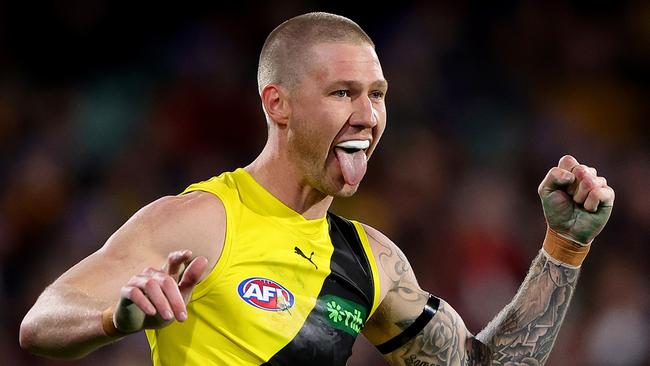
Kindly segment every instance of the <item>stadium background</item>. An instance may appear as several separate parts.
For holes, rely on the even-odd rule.
[[[379,2],[354,6],[342,1],[270,2],[240,2],[211,6],[90,0],[50,2],[0,1],[0,298],[0,363],[10,365],[67,365],[28,355],[18,347],[18,324],[39,293],[63,271],[99,247],[138,208],[162,195],[176,194],[188,184],[248,163],[262,148],[266,130],[256,90],[255,76],[258,53],[269,30],[287,18],[310,10],[327,10],[353,18],[374,38],[390,87],[388,128],[357,196],[336,203],[335,211],[377,226],[399,244],[409,257],[423,287],[449,300],[475,333],[511,298],[541,243],[545,226],[536,188],[546,171],[566,152],[599,169],[618,193],[613,217],[587,259],[578,290],[548,365],[650,365],[649,261],[650,253],[650,180],[649,127],[650,3],[646,1],[573,2],[543,1],[472,2],[468,1],[400,1],[381,6]],[[133,336],[74,364],[81,365],[148,365],[148,348],[143,336]],[[381,359],[364,344],[357,346],[351,365],[381,365]]]

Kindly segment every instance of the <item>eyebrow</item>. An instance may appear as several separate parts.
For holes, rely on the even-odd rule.
[[[332,87],[342,86],[348,88],[361,88],[363,84],[358,81],[354,80],[336,80],[328,85],[328,88],[334,88]],[[376,89],[381,89],[385,90],[388,88],[388,84],[387,80],[383,79],[378,80],[374,81],[370,84],[371,88]]]

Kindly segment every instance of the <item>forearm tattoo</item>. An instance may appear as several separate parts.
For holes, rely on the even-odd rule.
[[[533,263],[530,271],[514,299],[476,338],[489,347],[492,353],[492,365],[542,365],[547,361],[572,297],[580,270],[557,265],[549,260],[541,252]]]
[[[543,365],[547,360],[572,296],[578,276],[579,271],[554,264],[540,253],[534,261],[530,271],[512,302],[502,310],[486,328],[475,337],[467,330],[459,315],[444,301],[435,316],[420,333],[408,343],[386,356],[393,365],[423,366],[446,365]],[[382,316],[401,329],[405,329],[417,318],[428,295],[419,289],[408,263],[401,253],[386,246],[386,251],[379,255],[379,264],[392,280],[392,287],[386,297],[388,307]],[[390,311],[397,306],[404,311]],[[394,313],[400,313],[401,319],[395,318]]]

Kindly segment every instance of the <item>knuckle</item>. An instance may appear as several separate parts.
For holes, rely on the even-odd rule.
[[[157,272],[157,273],[153,275],[153,277],[158,283],[163,284],[165,281],[169,276],[165,273],[161,272]]]
[[[573,160],[575,160],[576,159],[572,156],[568,154],[564,154],[560,159],[560,163],[569,163]]]
[[[162,285],[168,287],[173,286],[175,285],[175,281],[169,276],[165,276],[162,280]]]
[[[145,289],[150,290],[156,287],[158,287],[158,281],[154,278],[148,278],[144,283],[144,287]]]
[[[587,171],[587,169],[585,165],[576,165],[572,170],[573,173],[577,175],[583,176]]]
[[[134,280],[132,284],[133,286],[140,287],[142,288],[151,277],[152,276],[146,275],[139,275],[135,277],[134,276]]]
[[[122,296],[131,300],[133,300],[134,297],[137,296],[138,288],[129,286],[128,287],[124,287],[122,290]]]
[[[596,187],[596,184],[594,180],[592,179],[586,178],[588,179],[584,179],[581,184],[585,190],[590,190]]]
[[[549,170],[548,176],[559,176],[562,172],[564,169],[558,167],[554,167]]]
[[[125,287],[128,286],[137,286],[137,285],[140,281],[140,276],[138,275],[131,277],[127,282]]]
[[[610,191],[603,188],[600,188],[598,192],[598,195],[599,199],[607,199],[607,198],[612,196],[613,192]]]

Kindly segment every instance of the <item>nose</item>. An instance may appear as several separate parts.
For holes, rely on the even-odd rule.
[[[377,124],[378,114],[376,109],[371,100],[368,96],[362,95],[364,96],[359,96],[353,100],[353,112],[349,119],[350,125],[359,127],[368,128],[374,128]]]

